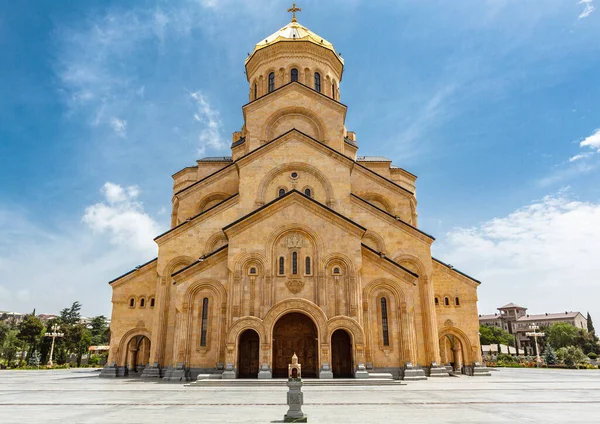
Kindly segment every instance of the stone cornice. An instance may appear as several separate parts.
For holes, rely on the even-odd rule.
[[[291,190],[283,196],[276,199],[257,209],[243,217],[223,228],[223,231],[228,238],[240,233],[257,222],[261,221],[292,205],[298,205],[333,223],[344,230],[361,238],[366,231],[366,228],[311,198],[308,197],[296,190]]]
[[[432,257],[433,266],[449,274],[472,287],[477,288],[481,283],[480,281],[456,269],[452,266],[443,262],[438,259]]]
[[[340,83],[343,76],[343,72],[344,66],[338,56],[326,47],[319,46],[309,41],[298,40],[290,41],[282,41],[254,52],[250,58],[246,61],[245,67],[248,82],[250,82],[249,75],[253,75],[257,70],[261,66],[286,57],[295,58],[299,58],[306,56],[321,63],[326,66],[330,66],[340,77]]]
[[[358,206],[385,221],[398,227],[406,233],[415,238],[430,246],[435,241],[434,237],[424,232],[395,216],[352,193],[351,194],[351,201]]]
[[[371,259],[388,272],[399,277],[408,284],[416,285],[419,275],[397,263],[381,253],[376,251],[365,244],[361,244],[363,255]]]
[[[158,245],[160,245],[181,234],[212,217],[223,212],[227,209],[233,206],[239,202],[239,194],[235,194],[210,208],[192,217],[175,227],[157,236],[154,240]]]
[[[173,195],[174,198],[182,199],[194,192],[209,185],[219,178],[222,177],[221,173],[235,171],[234,162],[230,162],[229,164],[209,175],[205,177],[200,180],[195,182],[189,186],[184,188]]]
[[[108,282],[109,285],[112,285],[113,288],[118,286],[145,273],[154,269],[156,270],[158,257],[151,260],[143,264],[136,267],[132,270]]]
[[[248,103],[242,106],[244,121],[247,119],[247,112],[259,107],[263,105],[267,99],[271,101],[276,99],[285,95],[290,91],[297,91],[312,97],[322,104],[330,106],[331,105],[339,109],[343,112],[343,119],[345,122],[348,106],[342,103],[297,81],[292,81]]]
[[[172,274],[171,277],[173,280],[174,284],[183,282],[203,271],[227,259],[228,255],[228,245],[225,245],[207,255],[201,257],[196,261],[191,264]]]
[[[398,192],[398,189],[400,189],[399,193],[407,197],[410,197],[414,201],[416,206],[416,198],[414,197],[414,193],[410,191],[396,183],[386,178],[374,171],[364,166],[358,162],[356,162],[356,167],[354,169],[371,179],[378,182],[387,187],[394,192]]]

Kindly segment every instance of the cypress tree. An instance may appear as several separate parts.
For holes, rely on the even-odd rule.
[[[587,329],[589,333],[595,334],[595,331],[590,313],[588,311],[587,316]]]

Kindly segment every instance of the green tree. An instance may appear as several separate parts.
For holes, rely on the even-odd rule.
[[[556,354],[559,360],[568,366],[573,366],[577,364],[586,362],[587,357],[584,353],[579,347],[573,346],[569,346],[567,347],[562,347],[557,350]]]
[[[80,366],[82,355],[87,352],[87,350],[91,344],[91,338],[90,331],[82,324],[75,325],[66,326],[64,333],[65,335],[65,344],[68,352],[76,355],[76,360],[77,366]]]
[[[60,321],[65,324],[70,325],[74,325],[78,323],[81,317],[80,312],[82,306],[79,301],[75,301],[70,308],[65,308],[60,311]]]
[[[544,349],[543,353],[543,357],[546,364],[551,365],[555,365],[557,362],[557,357],[555,352],[551,345],[547,343]]]
[[[0,345],[1,347],[8,333],[11,329],[11,328],[8,324],[8,323],[3,320],[0,320]]]
[[[584,329],[577,329],[577,333],[573,345],[574,345],[582,349],[586,353],[594,352],[595,353],[600,353],[600,346],[598,343],[598,339],[596,335],[587,331]]]
[[[91,335],[91,344],[96,345],[104,345],[106,342],[106,335],[108,328],[106,318],[102,315],[91,318],[91,330],[90,328]]]
[[[595,331],[590,313],[588,311],[587,316],[587,329],[589,333],[595,334]]]
[[[576,337],[578,333],[577,328],[567,323],[560,322],[552,325],[546,330],[547,342],[555,349],[557,349],[574,345]]]
[[[514,336],[502,329],[498,327],[489,326],[481,325],[479,330],[480,336],[480,342],[482,345],[497,344],[502,344],[510,346],[514,346],[515,340]]]
[[[28,356],[30,356],[36,349],[39,342],[43,335],[44,325],[40,319],[32,314],[30,315],[25,315],[18,327],[18,337],[26,346],[28,350]]]
[[[18,330],[14,329],[10,329],[7,333],[4,340],[2,345],[0,345],[0,355],[6,362],[9,367],[11,363],[15,358],[17,354],[21,349],[22,343],[18,336]]]

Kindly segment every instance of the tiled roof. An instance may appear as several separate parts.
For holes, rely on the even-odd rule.
[[[531,321],[554,320],[563,319],[567,318],[572,319],[581,313],[579,312],[567,312],[563,313],[553,313],[541,314],[529,315],[521,317],[517,319],[518,322]]]
[[[391,162],[391,159],[381,156],[358,156],[357,159],[358,162]]]
[[[479,320],[485,320],[498,319],[502,316],[494,314],[490,314],[488,315],[481,315],[479,316]]]
[[[512,308],[527,309],[527,308],[519,306],[511,302],[511,303],[508,304],[502,307],[496,309],[498,309],[499,310]]]
[[[346,137],[345,136],[344,141],[348,144],[354,146],[352,147],[357,147],[358,149],[358,145],[357,142],[350,139]]]
[[[197,162],[232,162],[232,157],[230,156],[221,156],[219,157],[206,157],[198,160]]]

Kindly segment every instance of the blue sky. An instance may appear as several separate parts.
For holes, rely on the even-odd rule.
[[[334,44],[346,61],[341,101],[349,106],[346,126],[357,133],[361,154],[384,154],[417,176],[420,228],[437,236],[433,254],[484,281],[479,291],[480,311],[488,313],[510,301],[529,307],[532,313],[580,309],[599,317],[600,233],[600,40],[600,0],[556,0],[358,1],[307,1],[300,3],[299,21]],[[83,302],[85,315],[110,314],[110,289],[106,282],[156,255],[152,237],[168,227],[173,173],[207,155],[227,155],[232,132],[242,127],[241,107],[249,98],[242,62],[255,43],[289,22],[288,1],[183,0],[122,2],[100,1],[25,2],[0,6],[0,260],[0,310],[54,312],[76,300]]]

